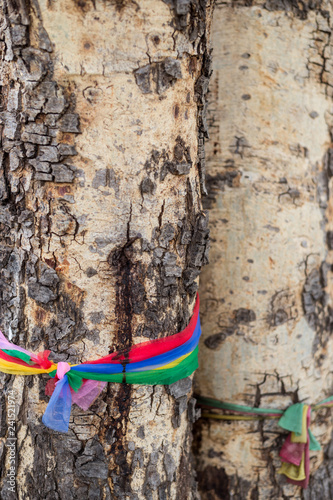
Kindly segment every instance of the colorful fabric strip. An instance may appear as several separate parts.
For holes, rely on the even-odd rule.
[[[0,333],[0,372],[18,375],[29,375],[45,373],[49,374],[51,378],[46,387],[46,394],[52,395],[42,419],[44,425],[61,432],[67,432],[69,423],[72,401],[85,410],[90,406],[108,382],[152,385],[161,384],[169,385],[192,374],[198,368],[198,345],[201,332],[199,313],[199,297],[197,296],[193,314],[188,326],[181,332],[168,337],[138,344],[128,349],[110,354],[98,360],[88,361],[74,366],[64,362],[56,364],[48,359],[50,351],[34,354],[11,343]]]
[[[203,409],[202,417],[223,420],[257,420],[269,418],[278,419],[278,425],[289,432],[279,454],[283,464],[277,473],[283,474],[287,477],[287,481],[303,488],[307,488],[309,482],[310,468],[310,464],[309,451],[320,451],[320,445],[313,435],[309,427],[311,418],[311,410],[317,410],[324,407],[332,406],[333,396],[322,401],[313,407],[302,403],[297,403],[289,407],[285,410],[273,409],[257,408],[219,401],[214,399],[196,395],[198,403]],[[206,409],[228,412],[220,414],[207,412]]]

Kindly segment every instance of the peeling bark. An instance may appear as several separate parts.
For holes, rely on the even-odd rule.
[[[205,93],[198,81],[208,77],[205,63],[212,6],[204,1],[189,2],[180,27],[175,23],[174,8],[161,1],[135,2],[70,2],[5,1],[0,20],[1,77],[0,231],[0,327],[17,343],[36,351],[50,348],[53,361],[81,362],[142,341],[175,333],[185,327],[191,315],[201,266],[207,262],[208,242],[208,216],[201,206],[202,127]],[[1,498],[90,499],[132,499],[197,498],[190,453],[191,439],[190,429],[195,417],[190,378],[168,388],[111,383],[87,413],[73,406],[69,435],[58,434],[44,427],[40,421],[48,399],[43,392],[48,377],[10,377],[3,374],[0,431]],[[8,469],[6,394],[13,387],[17,395],[17,469],[16,494],[10,493],[5,479]]]
[[[197,377],[197,390],[203,395],[240,404],[283,409],[299,401],[313,404],[333,393],[331,368],[332,346],[332,177],[331,163],[332,119],[332,2],[242,1],[217,3],[212,34],[214,54],[207,115],[211,139],[207,149],[207,177],[208,195],[205,202],[210,211],[210,224],[212,240],[211,263],[204,271],[201,281],[201,294],[203,333],[200,368]],[[274,422],[235,422],[201,421],[196,428],[196,447],[199,485],[203,499],[242,499],[331,498],[332,481],[329,460],[332,421],[330,409],[313,413],[311,428],[326,451],[312,453],[311,458],[312,477],[309,490],[303,493],[276,473],[280,464],[278,453],[286,434]]]

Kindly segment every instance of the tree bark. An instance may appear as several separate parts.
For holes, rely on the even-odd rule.
[[[207,181],[212,245],[210,261],[201,278],[201,295],[203,334],[197,383],[199,394],[234,403],[283,409],[299,401],[313,404],[332,394],[332,234],[332,98],[333,94],[332,57],[332,2],[269,1],[263,2],[217,2],[212,30],[213,70],[209,93],[208,120],[211,139],[207,149]],[[329,445],[332,429],[332,411],[328,409],[313,413],[311,428],[325,451],[311,453],[312,476],[309,489],[303,492],[276,473],[281,463],[278,454],[286,434],[274,421],[239,422],[201,421],[197,428],[196,443],[200,487],[203,499],[283,499],[290,498],[333,499],[332,467],[328,464],[333,450]]]
[[[204,113],[210,62],[208,44],[211,5],[203,0],[186,1],[60,0],[43,1],[5,0],[1,14],[2,91],[1,128],[2,136],[0,182],[1,268],[0,313],[1,328],[14,342],[35,351],[50,349],[53,361],[81,362],[136,343],[173,334],[185,327],[192,313],[200,268],[207,260],[207,217],[201,206],[201,191],[204,187],[204,138],[207,134]],[[47,377],[15,377],[1,376],[1,410],[0,443],[2,499],[191,499],[197,496],[190,455],[192,421],[195,417],[190,378],[166,388],[111,383],[87,413],[74,406],[68,435],[47,430],[40,421],[48,400],[44,393]],[[16,390],[16,492],[9,491],[6,476],[8,469],[7,390]]]

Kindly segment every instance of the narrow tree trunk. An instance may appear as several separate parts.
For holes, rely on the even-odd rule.
[[[16,342],[35,351],[51,348],[53,361],[82,362],[145,340],[157,338],[178,332],[187,324],[192,312],[200,269],[207,257],[207,218],[201,207],[200,192],[203,182],[203,138],[205,134],[204,106],[209,70],[207,42],[211,7],[204,1],[97,1],[74,0],[44,1],[6,0],[1,16],[2,140],[0,182],[1,267],[0,320],[2,330]],[[1,377],[1,498],[40,499],[189,499],[197,497],[190,458],[190,429],[194,416],[190,378],[166,388],[111,383],[87,413],[73,406],[69,435],[59,434],[44,427],[40,420],[48,400],[43,391],[48,377]],[[9,491],[7,482],[8,462],[6,407],[6,391],[13,387],[16,392],[17,481],[15,494]]]
[[[332,2],[311,2],[267,1],[263,2],[222,2],[216,7],[212,32],[213,56],[213,75],[210,86],[208,114],[211,139],[207,152],[208,185],[212,244],[210,262],[201,279],[201,292],[204,336],[201,348],[201,362],[197,378],[199,394],[234,403],[283,409],[299,401],[313,404],[332,394],[332,251],[333,247],[332,230],[332,97],[333,93],[332,58]],[[280,464],[278,453],[286,435],[275,421],[225,423],[217,421],[201,421],[197,437],[199,481],[203,499],[283,499],[287,498],[332,499],[332,468],[328,461],[332,454],[325,446],[329,443],[332,429],[332,412],[328,409],[313,413],[311,428],[325,450],[311,454],[312,477],[309,489],[302,493],[297,487],[287,484],[284,477],[277,474]]]

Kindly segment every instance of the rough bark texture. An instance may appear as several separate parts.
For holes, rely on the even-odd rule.
[[[156,338],[177,332],[187,324],[192,311],[200,268],[207,261],[208,219],[201,206],[204,169],[203,139],[206,134],[204,114],[209,70],[208,36],[211,7],[203,0],[164,2],[160,0],[135,1],[73,0],[46,1],[5,0],[1,14],[1,73],[0,266],[0,328],[19,344],[36,351],[49,348],[53,360],[75,362],[94,358],[146,339]],[[87,413],[74,406],[68,436],[45,429],[40,420],[48,399],[43,392],[48,377],[1,377],[1,499],[136,499],[197,498],[190,459],[190,431],[193,408],[190,378],[168,388],[111,384]],[[17,493],[9,492],[4,479],[8,469],[7,454],[6,390],[13,387],[17,390]]]
[[[239,2],[217,3],[212,32],[213,56],[213,75],[208,96],[208,121],[211,138],[207,151],[207,181],[212,243],[210,261],[201,278],[203,333],[200,368],[197,375],[198,391],[203,395],[241,404],[283,409],[298,401],[314,403],[333,393],[332,366],[333,339],[332,239],[332,142],[333,50],[332,33],[333,11],[331,2],[295,2],[291,1]],[[276,473],[280,464],[278,453],[286,434],[273,421],[227,423],[201,420],[196,441],[200,488],[204,499],[333,499],[332,446],[328,446],[332,429],[332,410],[323,410],[312,415],[312,430],[323,446],[323,452],[311,453],[312,476],[309,489],[303,493]]]

